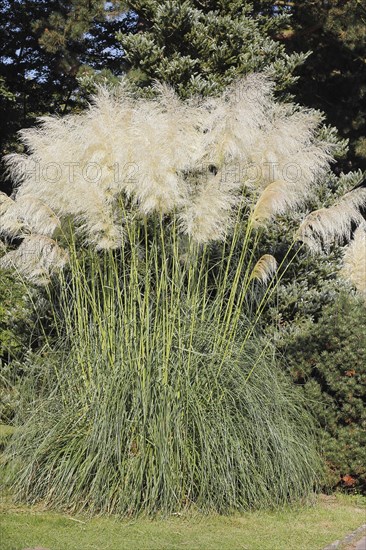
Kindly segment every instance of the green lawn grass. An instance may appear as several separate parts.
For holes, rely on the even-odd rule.
[[[41,511],[39,507],[20,507],[12,505],[5,499],[1,506],[1,534],[0,545],[3,550],[19,550],[29,547],[39,546],[54,550],[216,550],[319,550],[335,540],[342,538],[365,522],[366,508],[366,498],[339,496],[319,497],[314,505],[272,512],[250,512],[229,517],[196,515],[175,517],[163,520],[140,519],[132,521],[109,518],[99,518],[71,517],[66,514]]]

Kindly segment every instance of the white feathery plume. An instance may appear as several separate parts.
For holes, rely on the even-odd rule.
[[[94,111],[100,109],[103,115],[96,120],[101,124],[96,126],[90,113],[76,117],[70,117],[67,123],[58,119],[43,119],[41,128],[48,137],[47,141],[38,144],[42,131],[37,132],[31,137],[37,146],[39,168],[37,178],[28,178],[18,191],[15,201],[21,200],[24,194],[30,194],[43,200],[62,217],[71,216],[80,223],[80,230],[88,242],[95,244],[97,248],[116,247],[121,246],[121,228],[115,226],[113,212],[113,195],[110,191],[114,183],[112,159],[107,158],[108,148],[113,143],[113,122],[112,118],[113,108],[108,114],[107,107],[114,106],[109,104],[106,97],[102,94],[98,105],[93,106]]]
[[[265,123],[267,115],[273,101],[272,93],[273,84],[261,74],[250,75],[233,85],[219,98],[209,98],[202,104],[206,115],[206,130],[204,137],[207,159],[212,163],[220,166],[224,163],[230,162],[234,159],[240,162],[247,161],[253,148],[253,144],[261,133],[261,129]]]
[[[4,214],[7,210],[13,203],[13,201],[6,193],[0,192],[0,216]]]
[[[341,275],[352,283],[356,289],[366,297],[366,224],[364,223],[356,229],[353,239],[347,247],[344,254],[343,265],[341,272]]]
[[[273,84],[262,75],[251,75],[228,89],[221,97],[201,100],[182,101],[167,86],[157,86],[157,98],[148,100],[131,98],[123,84],[116,94],[101,88],[93,103],[83,113],[62,118],[43,116],[38,127],[21,131],[21,136],[30,153],[26,155],[10,155],[7,159],[10,174],[18,186],[15,203],[30,195],[48,207],[60,218],[71,217],[87,241],[99,248],[114,248],[122,245],[124,217],[117,215],[121,203],[128,196],[145,216],[156,211],[163,214],[176,212],[181,222],[182,230],[200,242],[223,238],[229,229],[239,190],[248,180],[244,173],[219,186],[217,178],[199,182],[203,165],[213,164],[221,175],[238,163],[239,169],[251,163],[259,165],[260,173],[252,183],[255,193],[265,191],[255,207],[261,221],[300,205],[311,193],[312,186],[331,159],[331,145],[318,141],[316,135],[321,119],[318,113],[289,104],[278,106],[273,96]],[[35,220],[24,231],[52,234],[51,227],[41,226],[42,214],[34,212]],[[292,163],[300,169],[295,178],[286,179],[288,163]],[[269,162],[272,172],[267,174]],[[24,230],[20,226],[13,232]]]
[[[155,210],[169,212],[183,204],[186,194],[183,172],[192,168],[203,155],[198,109],[177,99],[171,104],[172,93],[161,88],[161,99],[154,101],[133,101],[129,98],[112,96],[105,90],[101,90],[93,105],[83,114],[62,119],[42,118],[40,128],[23,131],[23,139],[32,150],[37,162],[38,171],[26,178],[23,172],[20,178],[23,182],[17,195],[31,194],[43,200],[59,215],[64,216],[82,213],[85,220],[89,215],[94,226],[96,207],[100,213],[106,208],[105,217],[110,218],[110,204],[119,200],[121,193],[126,192],[138,203],[142,212],[149,213]],[[8,158],[10,171],[20,169],[16,159]]]
[[[68,260],[67,252],[59,247],[55,241],[43,235],[32,235],[25,238],[17,249],[9,252],[0,259],[0,267],[5,268],[11,268],[15,269],[30,281],[40,285],[48,283],[52,275],[62,269],[66,264]]]
[[[364,219],[359,208],[366,206],[366,188],[357,188],[347,193],[342,197],[332,206],[328,208],[324,208],[311,212],[305,219],[300,226],[297,233],[297,238],[307,244],[309,248],[315,251],[321,251],[323,245],[326,249],[333,243],[341,243],[344,239],[349,240],[351,236],[352,226],[354,224],[358,225],[363,224]]]
[[[154,211],[165,213],[171,212],[183,205],[187,195],[187,186],[185,182],[184,173],[190,170],[199,162],[203,155],[202,138],[200,131],[200,121],[199,110],[186,104],[175,96],[172,91],[160,86],[160,98],[156,101],[139,102],[136,106],[132,119],[131,140],[134,162],[137,166],[136,175],[136,181],[132,181],[126,188],[129,194],[135,199],[143,214],[148,214]]]
[[[268,185],[261,194],[254,207],[250,218],[254,226],[262,225],[275,216],[286,212],[301,204],[303,199],[296,186],[283,180],[276,180]]]
[[[298,107],[291,105],[279,105],[273,104],[269,111],[266,123],[261,133],[253,145],[249,163],[256,167],[258,175],[256,183],[259,188],[263,190],[269,185],[278,180],[286,181],[291,192],[285,205],[288,210],[295,209],[305,202],[311,194],[314,185],[329,167],[329,163],[333,160],[332,155],[333,144],[317,140],[316,135],[322,118],[316,111],[304,110],[300,111]]]
[[[24,226],[24,224],[18,220],[18,219],[11,215],[14,205],[14,201],[8,196],[4,193],[0,192],[0,235],[11,238],[16,237],[21,234]]]
[[[28,179],[32,179],[37,177],[37,171],[39,167],[35,155],[13,153],[6,155],[7,175],[9,179],[11,178],[13,188],[16,188],[26,184]],[[28,127],[27,131],[19,132],[23,142],[25,142],[25,133],[32,130]]]
[[[270,254],[265,254],[259,259],[253,269],[251,274],[250,279],[256,279],[265,284],[273,277],[277,270],[277,260]]]
[[[33,156],[37,162],[37,169],[35,174],[30,173],[16,195],[30,194],[44,200],[60,217],[88,210],[88,194],[90,189],[98,189],[108,197],[114,197],[111,188],[115,194],[115,176],[117,170],[114,164],[118,159],[113,158],[113,152],[118,148],[124,166],[129,156],[123,153],[126,147],[119,142],[121,126],[128,118],[128,104],[123,112],[118,103],[101,89],[94,105],[80,115],[71,115],[62,119],[47,117],[40,119],[40,127],[23,131],[23,140],[33,151]],[[128,143],[128,137],[123,126],[122,134]]]
[[[207,180],[199,183],[193,194],[188,200],[187,205],[180,213],[180,226],[183,232],[199,243],[206,243],[213,240],[223,240],[226,236],[231,224],[234,208],[238,201],[235,186],[230,185],[229,181],[223,181],[222,176],[219,172],[216,176],[210,176]]]
[[[287,183],[281,184],[282,190],[277,183],[270,188],[260,203],[263,215],[266,204],[266,214],[261,217],[261,223],[277,214],[297,209],[310,197],[315,184],[328,168],[332,159],[333,144],[320,140],[316,136],[323,117],[315,110],[304,109],[292,104],[277,104],[274,100],[271,87],[261,74],[231,87],[222,98],[208,100],[205,105],[208,115],[207,131],[204,137],[206,143],[207,157],[219,166],[225,163],[239,162],[241,183],[252,189],[265,190],[270,185],[279,180]]]
[[[50,208],[39,199],[30,195],[25,195],[14,201],[7,209],[1,220],[5,224],[5,228],[8,228],[8,235],[12,236],[16,235],[20,236],[31,233],[36,233],[47,236],[52,237],[55,231],[60,225],[60,220]]]
[[[123,190],[126,174],[126,168],[133,162],[132,153],[131,137],[132,119],[136,103],[126,94],[123,85],[120,89],[121,96],[111,93],[105,88],[99,88],[98,94],[89,109],[83,113],[76,130],[79,146],[77,154],[80,165],[79,173],[79,180],[83,170],[94,165],[99,170],[96,186],[113,199]]]
[[[124,234],[123,220],[121,216],[118,218],[116,211],[116,205],[112,200],[108,200],[108,196],[103,191],[103,190],[92,185],[88,187],[84,181],[81,181],[78,190],[73,189],[71,195],[75,200],[69,204],[68,212],[78,223],[78,229],[84,237],[85,241],[95,246],[97,250],[110,248],[113,249],[121,247],[123,242]],[[84,200],[82,201],[77,191],[83,191]]]
[[[5,193],[4,192],[0,192],[0,213],[1,213],[7,209],[9,204],[10,205],[13,202],[11,198]]]

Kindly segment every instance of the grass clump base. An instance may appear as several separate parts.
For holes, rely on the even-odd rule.
[[[124,369],[99,377],[98,386],[77,396],[70,391],[69,399],[62,400],[59,391],[40,405],[14,439],[12,449],[16,456],[16,471],[15,490],[19,499],[32,503],[42,500],[47,504],[61,508],[132,515],[138,512],[178,512],[192,504],[205,511],[225,512],[253,507],[271,507],[302,498],[312,491],[317,465],[301,405],[294,405],[294,393],[272,365],[261,364],[246,383],[249,365],[240,363],[238,358],[232,358],[231,364],[225,363],[218,377],[213,364],[210,368],[198,359],[189,369],[184,368],[185,361],[172,361],[169,372],[170,383],[163,384],[156,365],[152,365],[145,381],[141,372]],[[67,372],[63,372],[61,384],[68,386]]]

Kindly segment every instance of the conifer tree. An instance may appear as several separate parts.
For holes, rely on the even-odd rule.
[[[30,0],[26,2],[18,0],[0,0],[0,16],[4,23],[0,30],[0,38],[2,45],[2,55],[0,59],[0,114],[2,122],[0,134],[1,157],[16,147],[15,135],[18,130],[33,124],[37,116],[54,113],[63,114],[84,105],[92,84],[98,81],[113,80],[113,75],[121,74],[124,69],[122,59],[123,53],[115,36],[117,30],[127,28],[134,23],[134,15],[125,15],[119,10],[117,2],[104,2],[100,0],[72,0],[62,1]],[[3,177],[3,170],[0,172],[0,188],[11,191]]]
[[[187,97],[197,93],[207,95],[219,92],[239,76],[255,71],[265,71],[277,81],[279,89],[283,89],[295,81],[293,73],[296,67],[306,59],[306,53],[288,55],[283,45],[272,38],[287,22],[287,16],[272,17],[253,13],[253,3],[239,0],[230,1],[210,0],[205,1],[189,0],[178,2],[170,0],[160,1],[138,1],[128,1],[128,6],[138,17],[137,27],[133,33],[119,35],[129,67],[129,78],[140,87],[149,87],[155,79],[173,86],[182,97]]]
[[[276,13],[286,13],[291,15],[287,28],[281,31],[277,37],[285,46],[287,53],[313,51],[300,71],[302,85],[298,90],[298,97],[301,102],[309,106],[318,108],[325,112],[330,123],[336,126],[342,136],[350,139],[350,149],[344,167],[356,167],[366,168],[366,140],[365,136],[366,120],[365,98],[366,88],[366,4],[359,0],[313,0],[309,2],[305,0],[299,0],[295,2],[263,0],[255,3],[255,9],[270,16],[276,6]]]

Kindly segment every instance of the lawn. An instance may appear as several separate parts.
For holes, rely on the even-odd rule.
[[[5,498],[1,505],[1,550],[21,550],[28,547],[41,546],[51,550],[189,550],[319,550],[335,540],[342,538],[365,522],[366,506],[366,498],[339,495],[337,496],[320,496],[314,505],[272,512],[249,512],[245,514],[228,517],[195,515],[175,517],[163,520],[138,519],[133,521],[104,518],[71,517],[66,514],[46,512],[39,507],[14,506]]]

